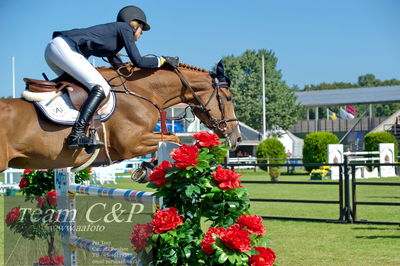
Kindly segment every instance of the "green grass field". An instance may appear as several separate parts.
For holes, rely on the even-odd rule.
[[[277,264],[282,265],[400,265],[400,227],[391,225],[347,224],[272,220],[265,220],[266,232],[273,239],[272,247],[277,254]],[[338,200],[338,190],[337,186],[268,184],[245,184],[252,198],[328,200]],[[251,214],[271,216],[286,216],[337,219],[339,215],[339,207],[335,205],[289,203],[251,202]],[[358,191],[358,201],[377,201],[400,202],[400,187],[370,186],[359,186]],[[400,222],[400,206],[358,206],[358,219]],[[117,179],[119,184],[105,186],[150,191],[145,185],[133,183],[130,179]],[[269,180],[265,172],[244,171],[242,180]],[[305,181],[309,180],[308,176],[282,176],[279,180],[292,180]],[[400,182],[400,177],[380,179],[381,182]],[[3,222],[0,226],[1,233],[5,230]],[[4,220],[3,211],[1,211],[0,218]],[[377,179],[371,179],[364,182],[377,181]],[[4,247],[4,239],[0,238],[1,243]],[[3,250],[1,250],[0,256],[3,257]],[[1,210],[3,210],[3,204],[0,204]]]

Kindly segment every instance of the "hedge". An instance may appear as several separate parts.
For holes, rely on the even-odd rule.
[[[285,163],[285,160],[287,156],[284,145],[277,139],[275,138],[268,138],[261,142],[257,147],[256,153],[256,157],[259,159],[263,158],[276,159],[283,159],[281,160],[270,160],[269,163]],[[263,160],[258,160],[259,163],[267,163],[267,161]],[[269,169],[266,167],[259,167],[263,170],[267,171]]]
[[[398,154],[398,142],[394,135],[388,132],[375,132],[373,133],[369,133],[365,135],[364,142],[364,147],[366,151],[378,151],[379,149],[379,144],[382,143],[393,143],[394,145],[394,153],[396,157]]]
[[[337,136],[332,133],[328,132],[314,132],[306,135],[304,142],[303,151],[303,163],[328,163],[328,157],[327,144],[338,144],[339,140]],[[306,166],[305,168],[309,173],[314,169],[318,169],[318,166]]]

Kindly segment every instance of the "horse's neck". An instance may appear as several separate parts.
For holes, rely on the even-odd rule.
[[[184,85],[176,73],[172,71],[161,69],[135,69],[130,78],[127,78],[125,84],[126,88],[137,94],[145,97],[159,106],[164,109],[179,103],[189,103],[193,101],[193,95]],[[181,72],[198,95],[206,91],[211,81],[209,73],[202,71],[195,71],[183,68],[182,67]],[[100,71],[107,80],[114,80],[110,84],[121,85],[121,78],[115,78],[115,71],[111,69],[103,68]],[[124,86],[119,86],[120,90]]]
[[[143,93],[158,105],[164,109],[180,103],[189,103],[193,101],[194,97],[192,93],[185,87],[177,74],[171,71],[161,70],[157,70],[154,74],[140,80],[135,81],[137,86],[139,82],[142,89],[143,87]],[[210,80],[208,73],[192,71],[183,69],[182,73],[196,93],[196,94],[200,94],[207,89]],[[133,90],[136,86],[132,83]]]

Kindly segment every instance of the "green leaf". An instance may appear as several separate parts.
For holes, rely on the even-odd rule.
[[[184,247],[184,249],[185,257],[188,258],[191,256],[191,247],[189,246],[188,246]]]
[[[156,243],[159,238],[160,235],[158,234],[152,234],[152,242],[155,243]]]
[[[212,193],[222,192],[223,191],[219,188],[215,186],[213,186],[213,188],[211,190]]]
[[[187,187],[185,191],[185,195],[190,198],[192,195],[194,190],[194,186],[192,185],[191,185]]]
[[[225,263],[227,261],[228,257],[228,256],[227,254],[223,252],[223,253],[220,254],[218,258],[218,263],[221,264]]]
[[[193,191],[197,193],[198,194],[202,193],[201,192],[201,188],[198,186],[193,186]]]
[[[215,193],[207,193],[206,196],[207,198],[212,199],[214,197]]]
[[[236,264],[237,258],[237,254],[235,253],[233,254],[228,256],[229,262],[233,265],[238,265]]]

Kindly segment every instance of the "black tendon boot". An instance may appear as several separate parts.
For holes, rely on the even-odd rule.
[[[103,147],[104,145],[103,143],[98,141],[94,138],[88,138],[85,134],[89,125],[89,122],[98,107],[105,97],[105,93],[100,86],[96,85],[92,89],[87,99],[81,108],[79,116],[73,127],[71,134],[68,136],[67,141],[68,148],[72,149],[87,148],[87,150],[94,151],[95,149]]]

